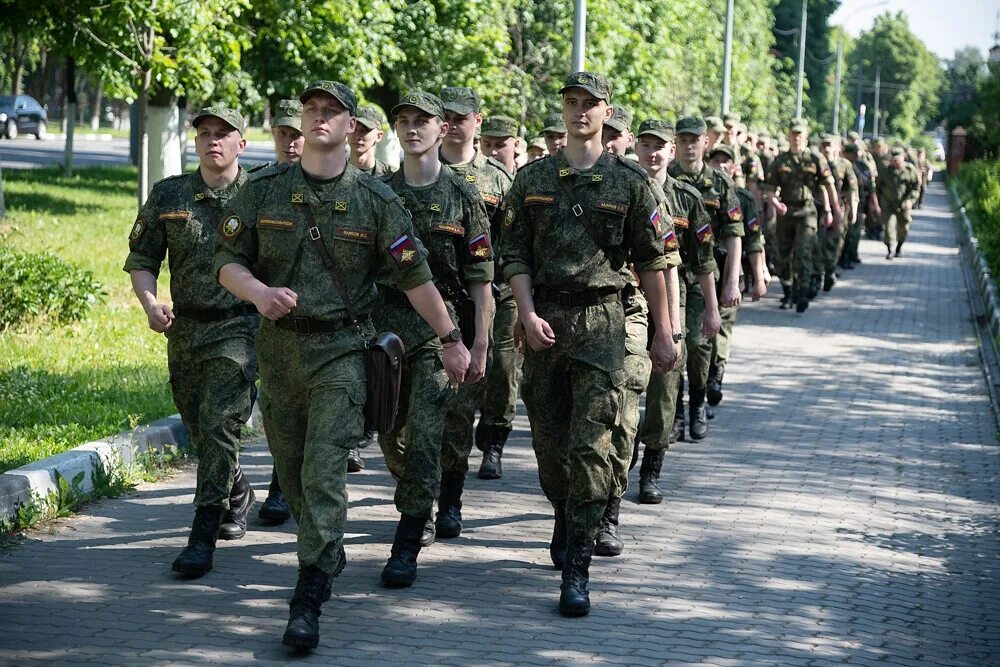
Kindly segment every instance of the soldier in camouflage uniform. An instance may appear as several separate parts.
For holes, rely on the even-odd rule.
[[[129,237],[129,253],[123,269],[130,274],[133,290],[146,313],[150,329],[168,336],[168,364],[173,398],[199,457],[195,498],[196,511],[187,546],[173,563],[173,570],[189,577],[200,577],[211,569],[217,537],[236,540],[245,534],[247,517],[255,497],[239,466],[238,456],[241,428],[248,421],[255,394],[256,362],[253,347],[257,318],[254,309],[243,305],[214,281],[211,266],[213,241],[224,207],[248,178],[237,162],[245,147],[243,118],[235,109],[211,107],[194,116],[199,169],[191,173],[168,178],[155,184],[137,217]],[[157,278],[164,258],[169,259],[171,306],[157,300]]]
[[[705,132],[706,140],[706,151],[710,150],[722,140],[726,132],[726,128],[722,117],[712,115],[704,117],[704,121],[706,128]]]
[[[515,119],[501,114],[484,119],[481,129],[481,142],[483,154],[501,163],[512,178],[517,168],[516,161],[520,141],[518,123]]]
[[[360,170],[378,178],[392,173],[392,166],[376,158],[376,148],[383,138],[386,119],[379,107],[363,105],[358,108],[356,120],[356,128],[347,139],[350,147],[350,163]]]
[[[787,309],[793,302],[798,313],[804,312],[809,306],[809,286],[813,270],[813,250],[818,222],[816,200],[822,203],[825,225],[832,225],[835,210],[839,219],[839,209],[832,208],[827,187],[833,188],[833,177],[825,158],[807,147],[808,127],[803,119],[792,119],[788,135],[789,150],[778,155],[772,164],[765,182],[765,198],[776,207],[778,214],[779,274],[784,294],[781,307]]]
[[[902,148],[894,147],[891,152],[891,160],[881,173],[878,182],[878,197],[883,217],[883,228],[884,240],[887,250],[886,260],[901,256],[901,249],[907,237],[912,218],[911,210],[919,195],[919,175],[915,166],[905,160],[905,152]]]
[[[347,163],[345,152],[347,137],[355,128],[356,96],[348,87],[335,81],[316,81],[300,95],[305,143],[301,163],[276,165],[255,174],[231,202],[217,234],[214,267],[223,286],[264,314],[257,337],[264,423],[281,484],[298,524],[299,572],[283,643],[301,650],[318,646],[320,606],[331,597],[331,580],[344,566],[343,536],[347,508],[346,475],[348,453],[363,435],[366,375],[363,351],[376,332],[368,316],[378,296],[375,277],[387,272],[436,334],[445,338],[442,363],[452,383],[464,380],[470,357],[433,282],[425,251],[398,196],[385,184]],[[421,518],[398,524],[392,557],[402,562],[416,553],[399,545],[417,543],[425,521]],[[317,244],[321,243],[341,274],[343,287],[359,319],[355,325]]]
[[[610,86],[603,76],[580,71],[569,76],[563,89],[563,117],[569,130],[566,145],[558,154],[529,164],[519,172],[506,201],[502,257],[505,275],[513,288],[527,344],[522,395],[527,408],[542,489],[555,510],[555,527],[549,553],[562,572],[560,613],[575,617],[589,613],[589,567],[604,508],[616,483],[613,459],[613,431],[622,427],[623,385],[627,382],[625,320],[621,291],[628,285],[620,269],[630,261],[638,272],[656,327],[650,354],[654,371],[664,372],[676,363],[663,271],[667,269],[660,212],[641,169],[632,161],[607,154],[601,143],[602,122],[612,115]]]
[[[549,155],[553,155],[566,145],[567,129],[561,113],[558,113],[547,116],[544,121],[545,124],[540,133],[545,143]]]
[[[678,120],[676,126],[678,157],[668,170],[671,176],[692,186],[700,192],[711,221],[708,227],[703,226],[695,231],[701,240],[710,235],[718,240],[715,248],[716,260],[722,271],[717,280],[720,297],[719,307],[722,318],[733,317],[741,299],[739,286],[740,258],[742,254],[742,238],[745,234],[743,218],[732,179],[707,165],[704,160],[706,152],[706,123],[699,118],[687,117]],[[694,328],[694,336],[687,340],[687,364],[690,402],[688,414],[690,436],[696,440],[704,439],[708,433],[706,397],[712,350],[711,340],[700,336],[698,330]],[[689,321],[698,322],[707,306],[705,296],[697,286],[691,284],[687,297]]]
[[[540,138],[536,138],[530,142],[527,148],[527,162],[531,162],[544,157],[547,153],[547,147],[544,139]]]
[[[479,475],[488,479],[496,479],[502,475],[501,455],[510,431],[513,417],[513,386],[516,381],[516,358],[513,354],[512,329],[510,334],[504,331],[504,350],[502,355],[494,357],[493,364],[501,366],[487,382],[461,387],[446,417],[443,439],[441,488],[437,521],[438,534],[442,537],[457,537],[461,531],[461,500],[473,439],[473,426],[477,408],[486,410],[486,419],[481,419],[475,433],[476,444],[484,453]],[[481,102],[475,91],[466,87],[446,87],[441,92],[448,129],[440,150],[440,159],[478,190],[485,204],[493,237],[498,239],[500,227],[500,207],[514,178],[503,164],[477,150],[472,142],[474,133],[482,124]],[[516,315],[508,287],[500,282],[497,286],[496,310],[501,312],[501,326],[507,326]],[[493,393],[487,409],[485,400],[486,388],[493,386]]]
[[[859,248],[862,230],[867,228],[870,211],[877,207],[877,197],[874,190],[875,180],[874,174],[867,162],[863,159],[861,146],[857,144],[847,144],[844,148],[844,156],[852,164],[858,186],[858,205],[856,213],[855,223],[849,226],[846,234],[844,251],[841,257],[841,267],[849,270],[854,268],[855,264],[860,264]]]
[[[840,139],[838,135],[826,134],[821,143],[821,150],[829,165],[835,182],[834,187],[838,203],[842,213],[840,223],[826,230],[825,234],[818,235],[821,246],[821,253],[823,277],[823,291],[830,291],[836,281],[836,269],[843,251],[848,230],[856,224],[858,184],[852,163],[840,154]]]
[[[715,292],[715,274],[717,267],[714,257],[714,241],[711,235],[698,235],[696,231],[711,223],[700,194],[693,186],[674,179],[668,172],[668,166],[674,156],[674,124],[658,119],[643,121],[639,128],[636,149],[638,160],[652,181],[654,188],[662,193],[674,227],[674,236],[665,238],[665,247],[676,244],[682,262],[678,270],[678,287],[676,313],[672,312],[673,340],[680,344],[699,335],[710,338],[716,334],[721,323]],[[677,364],[667,372],[651,373],[646,392],[645,415],[639,427],[639,442],[645,443],[640,470],[639,503],[656,504],[662,502],[663,496],[658,485],[664,454],[670,444],[683,434],[683,420],[678,424],[677,401],[682,390],[685,348],[682,344]],[[687,293],[695,286],[707,295],[704,313],[695,313],[693,318],[688,308]],[[635,456],[639,453],[637,441]]]
[[[404,164],[395,174],[384,179],[400,197],[412,217],[415,230],[428,249],[428,260],[438,288],[456,322],[461,300],[471,298],[476,306],[476,333],[468,382],[477,383],[485,373],[493,308],[491,286],[494,270],[489,224],[484,203],[474,185],[437,158],[441,139],[447,132],[441,100],[432,94],[418,91],[406,95],[392,111],[404,152]],[[467,448],[459,461],[444,459],[454,451],[443,447],[446,420],[457,401],[464,401],[468,391],[448,389],[440,361],[441,347],[432,330],[422,323],[402,292],[393,288],[389,275],[380,281],[380,295],[375,317],[376,328],[400,332],[406,347],[403,396],[395,430],[379,438],[390,472],[397,478],[396,505],[403,516],[422,517],[426,523],[419,548],[434,541],[434,525],[429,522],[435,500],[447,490],[441,476],[467,463]],[[441,537],[455,537],[461,532],[460,497],[439,511],[437,526]],[[382,577],[387,585],[409,586],[417,574],[415,568],[399,573],[388,565]],[[447,511],[456,503],[455,515]],[[471,422],[466,436],[471,440]]]

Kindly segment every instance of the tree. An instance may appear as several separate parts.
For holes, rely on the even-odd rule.
[[[989,74],[989,69],[981,52],[975,47],[970,46],[956,51],[953,59],[947,62],[944,76],[945,80],[941,96],[940,115],[945,124],[952,128],[960,125],[969,128],[973,122],[973,118],[978,111],[979,93]]]
[[[828,97],[829,77],[835,66],[835,51],[831,50],[829,18],[841,4],[841,0],[808,0],[807,9],[805,76],[804,110],[806,114],[816,118],[827,118],[831,110]],[[801,25],[802,9],[802,0],[779,0],[774,8],[775,46],[776,54],[781,60],[785,75],[795,78],[797,74],[799,51],[799,40],[798,31]]]

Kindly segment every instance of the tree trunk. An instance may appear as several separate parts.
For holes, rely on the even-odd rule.
[[[141,85],[138,100],[137,116],[138,134],[137,160],[139,169],[138,190],[138,201],[141,208],[147,198],[149,190],[149,136],[147,126],[147,110],[151,84],[151,63],[155,34],[153,28],[149,28],[143,36],[144,66],[141,75]]]
[[[23,93],[22,83],[24,66],[24,62],[29,47],[27,43],[22,40],[21,36],[15,36],[14,49],[14,56],[12,72],[11,91],[12,95],[19,95]]]
[[[149,160],[148,173],[148,183],[151,185],[167,177],[181,173],[180,139],[179,132],[179,117],[177,99],[174,93],[168,90],[159,90],[150,96],[148,101],[146,125],[149,144],[148,149]]]
[[[64,176],[72,176],[73,170],[73,151],[74,131],[76,120],[77,97],[75,83],[75,61],[74,57],[68,57],[66,67],[65,93],[66,97],[65,111],[66,123],[66,136],[64,154]]]
[[[99,77],[96,81],[96,89],[92,103],[91,112],[90,126],[93,131],[99,130],[102,112],[103,98],[103,77]]]
[[[179,130],[178,134],[180,157],[181,173],[185,172],[187,167],[187,155],[188,135],[186,126],[187,124],[187,110],[188,102],[186,97],[182,96],[177,100],[178,116],[178,126]]]
[[[3,187],[2,164],[0,164],[0,220],[6,219],[6,212],[4,194]]]
[[[36,94],[36,98],[47,111],[49,107],[48,93],[50,70],[50,58],[47,49],[42,48],[40,52],[39,72],[38,77]]]

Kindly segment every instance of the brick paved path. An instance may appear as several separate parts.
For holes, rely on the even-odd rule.
[[[390,478],[372,451],[369,471],[350,476],[349,563],[323,613],[321,648],[307,662],[315,664],[753,664],[1000,664],[997,483],[1000,470],[996,432],[975,347],[951,223],[939,188],[917,218],[904,259],[886,263],[877,244],[864,242],[864,264],[802,316],[777,309],[775,297],[742,311],[724,402],[707,441],[671,448],[665,463],[666,502],[658,508],[634,504],[634,489],[622,509],[627,552],[621,558],[596,560],[592,569],[594,610],[587,619],[564,619],[556,613],[558,575],[548,564],[549,513],[539,491],[523,416],[506,455],[506,478],[496,483],[469,478],[464,536],[422,551],[416,586],[391,592],[377,584],[394,528]],[[0,555],[0,663],[262,664],[289,659],[279,642],[295,572],[293,528],[254,528],[242,542],[221,544],[213,573],[194,583],[179,582],[169,571],[191,520],[192,470],[146,487],[126,498],[102,503]],[[270,470],[266,447],[257,442],[243,460],[261,495]]]

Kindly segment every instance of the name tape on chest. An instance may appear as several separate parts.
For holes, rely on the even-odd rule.
[[[716,198],[704,198],[704,205],[707,207],[716,209],[720,208],[721,204],[720,199]]]
[[[463,236],[465,233],[465,229],[462,225],[452,222],[439,222],[431,225],[431,230],[433,231],[445,233],[458,236]]]
[[[685,229],[689,228],[689,221],[687,217],[683,216],[676,215],[672,217],[673,223],[675,227]]]
[[[556,203],[556,197],[552,195],[531,194],[533,195],[527,195],[524,200],[525,205],[534,205],[543,204],[550,205]]]
[[[595,210],[613,213],[624,217],[627,213],[629,208],[628,204],[614,202],[602,201],[597,201],[594,206]]]
[[[334,237],[342,240],[369,245],[374,244],[374,233],[370,231],[351,228],[339,227],[334,229]]]
[[[500,201],[500,197],[495,194],[485,193],[481,193],[481,196],[485,203],[495,207],[499,205]]]
[[[167,211],[159,214],[159,220],[189,220],[191,216],[191,211]]]
[[[258,226],[261,228],[285,230],[291,230],[295,226],[294,221],[265,217],[258,220]]]

